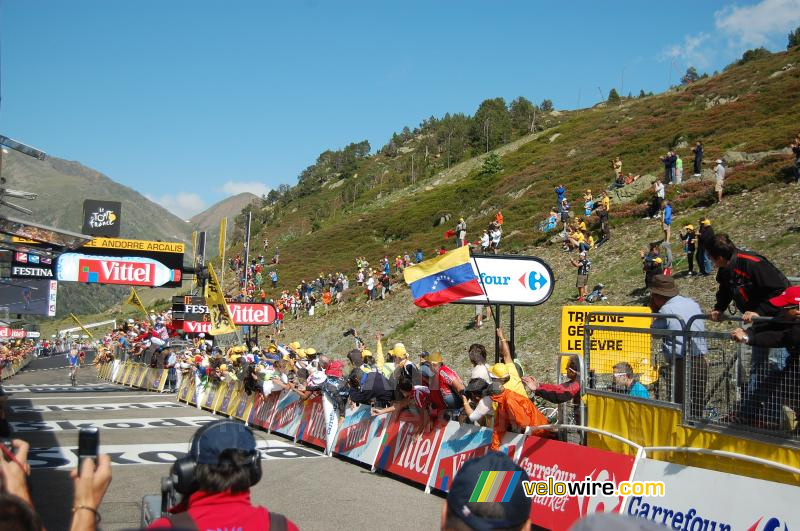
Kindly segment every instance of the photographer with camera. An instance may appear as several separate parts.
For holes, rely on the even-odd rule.
[[[162,481],[162,508],[171,504],[169,500],[183,499],[177,506],[169,508],[169,514],[156,520],[149,525],[148,529],[239,529],[273,531],[298,529],[295,524],[282,515],[268,511],[265,507],[251,505],[250,488],[259,482],[262,475],[260,456],[253,433],[249,428],[238,422],[227,420],[220,420],[208,424],[199,429],[192,438],[189,454],[177,460],[172,467],[170,478]]]
[[[26,460],[30,447],[27,442],[17,439],[6,442],[2,441],[2,455],[0,457],[0,526],[4,529],[22,529],[39,530],[44,529],[31,499],[28,488],[28,478],[30,474],[30,466]],[[80,474],[76,468],[69,474],[73,481],[74,494],[70,530],[92,531],[96,529],[101,520],[98,509],[112,479],[110,457],[104,453],[94,459],[86,458],[79,462]]]

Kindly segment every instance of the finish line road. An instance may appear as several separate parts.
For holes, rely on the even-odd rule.
[[[160,478],[167,475],[171,463],[188,450],[188,442],[198,427],[219,417],[193,407],[177,403],[174,394],[147,393],[96,379],[93,366],[80,369],[77,387],[69,387],[68,370],[24,371],[3,387],[8,394],[7,415],[15,430],[15,437],[26,440],[32,448],[29,458],[32,469],[31,488],[34,503],[48,530],[68,529],[73,495],[69,471],[77,465],[78,428],[92,426],[100,428],[101,451],[112,457],[113,480],[100,508],[103,530],[139,529],[141,500],[144,495],[160,493]],[[287,515],[303,530],[360,529],[438,529],[443,498],[426,494],[421,489],[333,457],[326,457],[312,447],[297,445],[286,439],[255,430],[262,456],[263,478],[252,490],[253,502]]]

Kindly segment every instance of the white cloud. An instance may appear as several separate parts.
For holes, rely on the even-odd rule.
[[[184,193],[182,192],[175,195],[165,194],[161,196],[156,196],[146,195],[147,198],[157,203],[169,211],[182,219],[187,220],[196,214],[204,210],[206,206],[204,199],[197,194],[193,193]]]
[[[263,183],[253,181],[249,182],[237,181],[227,181],[222,187],[222,191],[229,196],[236,195],[241,193],[248,192],[259,196],[266,195],[271,189]]]
[[[787,34],[800,24],[800,0],[762,0],[755,5],[741,7],[736,6],[723,8],[715,13],[715,26],[730,39],[729,44],[736,46],[744,46],[749,47],[765,45],[769,42],[771,37],[781,37],[786,38]],[[785,41],[781,43],[785,46]]]
[[[702,45],[708,41],[709,35],[705,33],[700,33],[696,35],[688,35],[684,37],[683,43],[670,46],[663,51],[661,56],[662,60],[673,60],[680,61],[687,65],[699,68],[707,68],[710,64],[710,60],[707,51],[703,49]]]

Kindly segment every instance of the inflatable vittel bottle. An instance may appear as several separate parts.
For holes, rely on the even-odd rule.
[[[60,256],[57,263],[56,272],[58,281],[72,281],[88,283],[134,285],[158,287],[173,281],[181,281],[181,270],[177,269],[173,270],[153,259],[137,257],[114,257],[92,256],[75,253],[65,253]]]

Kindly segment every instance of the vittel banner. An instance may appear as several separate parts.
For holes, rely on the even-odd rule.
[[[110,284],[157,287],[169,284],[180,283],[182,273],[181,269],[171,269],[160,262],[150,258],[128,257],[91,256],[78,253],[65,253],[59,257],[56,268],[57,280],[62,281],[73,281],[85,283]]]
[[[229,303],[228,305],[235,325],[252,325],[259,326],[272,324],[276,318],[277,314],[275,307],[270,304],[246,303]]]

